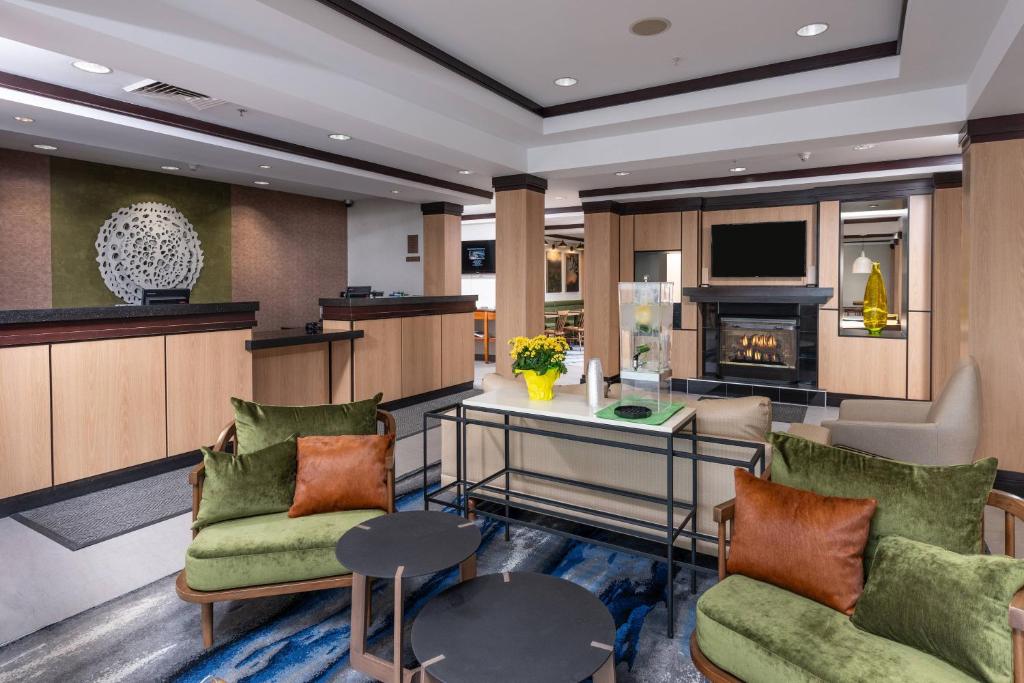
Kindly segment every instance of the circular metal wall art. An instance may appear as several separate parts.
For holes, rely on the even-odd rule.
[[[142,303],[142,289],[193,288],[203,267],[204,259],[200,241],[194,228],[181,212],[169,205],[153,202],[142,202],[118,209],[102,224],[96,241],[97,259],[102,277],[110,291],[127,303],[135,304]]]

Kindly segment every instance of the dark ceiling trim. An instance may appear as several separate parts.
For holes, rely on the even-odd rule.
[[[968,120],[960,132],[960,144],[963,151],[971,144],[1024,138],[1024,114],[1012,114],[1008,115],[990,117]]]
[[[463,206],[457,204],[446,202],[433,202],[421,204],[421,211],[424,216],[433,215],[442,215],[442,214],[460,217],[462,216]]]
[[[580,229],[584,227],[584,223],[579,223],[577,224],[547,225],[545,227],[546,232],[563,230],[572,229]]]
[[[549,216],[568,213],[580,213],[584,210],[582,206],[578,205],[577,206],[549,208],[545,209],[545,215]],[[462,219],[465,221],[472,220],[485,220],[494,219],[497,215],[493,212],[481,213],[463,215]]]
[[[579,191],[580,198],[649,192],[679,190],[700,187],[753,183],[821,176],[896,170],[909,168],[939,166],[962,162],[962,155],[951,155],[937,156],[810,168],[804,168],[782,171],[699,179],[593,189]]]
[[[907,9],[907,0],[903,0],[897,40],[743,69],[619,93],[548,106],[543,106],[398,25],[390,21],[352,0],[317,0],[322,4],[348,17],[513,103],[542,117],[558,116],[759,80],[899,55],[901,49]]]
[[[516,174],[492,178],[492,184],[495,192],[526,189],[542,193],[546,192],[548,185],[547,179],[537,176],[529,174]]]
[[[705,90],[855,63],[898,55],[898,41],[882,43],[738,70],[619,93],[543,107],[540,114],[545,117],[557,116]]]
[[[944,172],[934,174],[933,178],[936,189],[945,189],[962,187],[963,181],[963,174],[961,170],[954,172]]]
[[[542,110],[542,106],[493,78],[476,69],[448,53],[357,3],[350,0],[317,0],[322,4],[362,24],[446,68],[527,110],[537,114]]]
[[[0,86],[15,90],[174,127],[318,160],[480,197],[491,200],[493,194],[489,191],[372,162],[276,139],[253,133],[136,104],[126,102],[54,84],[0,71]]]

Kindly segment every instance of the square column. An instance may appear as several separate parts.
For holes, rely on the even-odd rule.
[[[617,205],[613,202],[595,202],[583,205],[584,215],[584,242],[586,246],[586,267],[583,272],[583,297],[586,314],[585,321],[585,367],[591,358],[600,358],[605,376],[617,375],[620,369],[619,352],[619,324],[618,291],[620,260],[620,218]]]
[[[496,338],[495,360],[496,371],[503,376],[512,377],[511,362],[507,350],[507,341],[514,336],[535,336],[544,332],[545,263],[544,258],[544,194],[547,188],[546,179],[524,174],[493,178],[496,195]]]
[[[461,219],[463,209],[461,205],[443,202],[421,204],[423,216],[423,294],[427,296],[456,295],[461,294]]]

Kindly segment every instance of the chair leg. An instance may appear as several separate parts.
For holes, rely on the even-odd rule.
[[[614,654],[610,654],[608,659],[604,665],[596,672],[592,676],[593,683],[616,683],[615,662]]]
[[[201,627],[203,643],[204,648],[209,649],[213,644],[213,603],[201,603]]]

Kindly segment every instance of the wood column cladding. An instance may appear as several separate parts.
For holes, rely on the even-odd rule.
[[[587,266],[583,273],[583,295],[586,311],[585,367],[591,358],[599,358],[607,375],[617,374],[619,367],[618,288],[620,265],[620,215],[611,211],[584,213],[584,236],[586,247]]]
[[[461,294],[461,206],[447,203],[422,204],[423,218],[423,293],[428,296]]]
[[[51,347],[51,368],[53,415],[53,458],[54,484],[60,484],[154,460],[167,456],[166,430],[164,337],[156,336],[56,344]]]
[[[46,346],[0,348],[0,473],[0,499],[48,487],[52,484],[51,472],[50,385],[49,377],[50,349]]]
[[[1020,395],[1024,380],[1024,297],[1020,296],[1024,279],[1024,230],[1020,227],[1024,212],[1024,138],[978,143],[979,136],[973,135],[964,157],[964,235],[968,238],[967,349],[980,365],[982,401],[980,439],[976,457],[999,457],[1000,468],[1024,473],[1024,453],[1019,446],[1024,440],[1024,422],[1020,418]]]
[[[547,184],[545,180],[531,176],[512,176],[494,179],[496,210],[496,340],[495,369],[500,374],[511,378],[511,360],[504,351],[506,341],[515,336],[531,337],[542,333],[544,328],[545,261],[544,256],[544,193]],[[590,243],[587,247],[587,265],[582,276],[586,282],[588,273],[594,272]],[[614,270],[603,270],[604,276],[613,279],[618,270],[617,253]],[[588,335],[593,323],[588,301],[587,319]],[[618,234],[616,229],[616,250]]]
[[[963,192],[961,186],[936,190],[934,195],[933,218],[933,272],[938,275],[932,279],[932,388],[934,396],[938,396],[961,357],[967,353],[967,298],[970,284],[968,280],[969,255],[965,242],[963,214]]]

